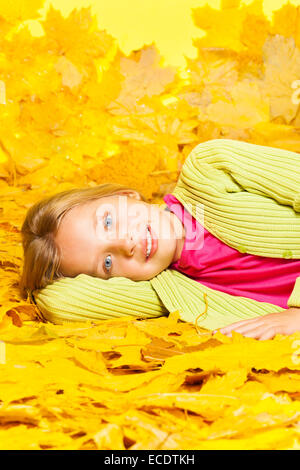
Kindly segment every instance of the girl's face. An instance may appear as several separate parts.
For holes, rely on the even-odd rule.
[[[164,210],[157,205],[147,203],[141,200],[137,191],[123,190],[117,194],[100,198],[74,207],[67,212],[63,217],[54,240],[61,250],[62,255],[60,269],[64,276],[73,277],[82,273],[104,279],[112,277],[125,277],[135,281],[151,279],[168,267],[171,263],[178,260],[183,248],[185,237],[184,225],[174,213]],[[146,257],[147,241],[147,227],[151,228],[152,250],[149,258]]]

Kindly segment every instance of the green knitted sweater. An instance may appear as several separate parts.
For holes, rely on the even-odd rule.
[[[215,139],[198,144],[186,158],[173,194],[194,217],[211,233],[223,242],[241,252],[260,256],[280,258],[300,258],[300,155],[295,152],[228,139]],[[181,320],[192,322],[203,312],[196,324],[208,329],[219,328],[240,320],[285,310],[275,305],[217,291],[202,284],[175,270],[167,269],[148,281],[133,281],[124,277],[116,277],[106,280],[82,274],[75,277],[58,279],[43,289],[34,291],[32,297],[44,318],[52,322],[97,320],[127,316],[149,318],[165,315],[178,309]],[[288,306],[300,307],[300,274],[288,301]],[[199,212],[195,209],[198,203],[204,206],[204,219],[199,220]]]

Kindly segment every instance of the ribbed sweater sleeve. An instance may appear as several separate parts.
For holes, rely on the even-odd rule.
[[[190,156],[190,160],[202,166],[206,164],[210,166],[206,168],[211,171],[212,175],[217,175],[210,182],[212,186],[216,185],[220,190],[228,192],[237,192],[244,190],[272,198],[281,204],[291,206],[296,212],[300,212],[300,154],[288,150],[254,144],[242,141],[229,139],[214,139],[199,144],[193,149]],[[223,174],[213,171],[213,169],[222,170]]]
[[[197,321],[197,325],[211,330],[229,325],[235,322],[252,318],[259,316],[284,310],[276,305],[240,296],[235,296],[219,291],[210,288],[189,278],[179,271],[168,269],[159,274],[150,281],[163,302],[170,312],[178,310],[180,319],[187,322],[195,323],[197,316],[201,315]]]
[[[43,318],[53,323],[58,323],[65,322],[109,319],[127,316],[128,317],[152,318],[168,314],[168,310],[164,306],[149,281],[133,281],[124,277],[116,277],[106,280],[86,275],[87,274],[81,274],[73,278],[65,277],[57,280],[40,290],[33,291],[33,298],[42,315]]]
[[[126,278],[118,277],[105,280],[81,274],[73,278],[61,278],[42,289],[33,292],[36,304],[45,320],[58,324],[64,322],[76,322],[92,320],[96,321],[123,317],[142,318],[155,318],[177,310],[182,321],[195,323],[197,316],[203,312],[196,324],[210,330],[228,325],[234,322],[282,310],[277,306],[243,297],[231,295],[211,289],[191,279],[178,271],[167,269],[149,281],[132,281]]]

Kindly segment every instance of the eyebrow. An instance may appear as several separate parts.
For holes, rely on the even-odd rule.
[[[93,218],[92,216],[93,223],[92,221],[93,230],[96,238],[97,217],[96,212],[97,209],[96,208],[93,212]],[[95,262],[93,266],[93,274],[96,273],[97,273],[97,268],[99,264],[99,260],[98,255],[96,255],[95,260]],[[103,266],[100,264],[102,273],[105,279],[109,279],[110,277],[108,273],[105,273]]]

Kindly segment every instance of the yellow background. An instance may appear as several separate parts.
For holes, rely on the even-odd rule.
[[[184,55],[194,59],[197,55],[197,50],[193,45],[192,38],[203,36],[205,33],[194,25],[191,14],[191,8],[201,7],[207,4],[214,8],[220,8],[221,0],[124,0],[46,0],[44,6],[40,11],[43,19],[50,4],[55,8],[60,10],[64,16],[68,16],[72,9],[91,6],[93,12],[97,17],[99,28],[107,30],[118,42],[120,48],[127,55],[133,50],[141,48],[145,44],[150,44],[154,41],[162,55],[165,65],[173,65],[180,68],[185,66]],[[263,0],[263,7],[265,15],[271,20],[273,11],[288,3],[295,5],[300,5],[300,0],[289,1],[281,0]],[[32,20],[25,22],[29,24],[32,34],[37,36],[43,33],[38,21]],[[241,5],[251,4],[253,0],[241,0]]]

